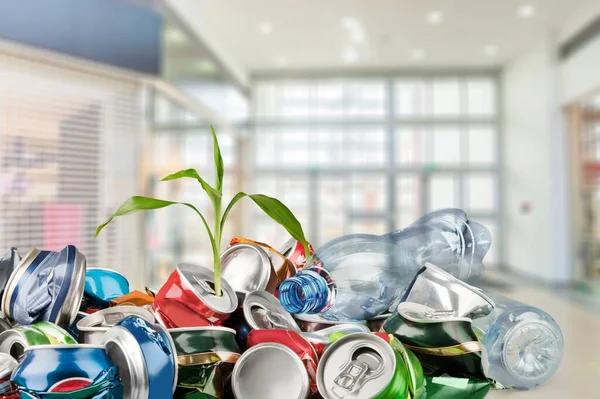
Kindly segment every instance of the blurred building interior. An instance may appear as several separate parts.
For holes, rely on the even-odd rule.
[[[210,221],[212,210],[200,186],[194,181],[159,182],[165,176],[180,169],[195,168],[204,176],[213,176],[211,123],[218,133],[226,169],[225,198],[243,190],[277,196],[294,211],[315,247],[339,235],[358,232],[379,234],[406,227],[426,211],[457,206],[490,229],[495,241],[485,263],[496,275],[507,272],[538,284],[573,288],[591,297],[600,296],[600,73],[600,2],[587,0],[425,1],[360,1],[188,0],[57,0],[51,5],[28,0],[0,2],[0,173],[1,180],[0,243],[2,247],[55,249],[73,242],[87,255],[89,265],[119,269],[137,285],[158,286],[178,262],[209,264],[211,253],[200,220],[187,209],[167,209],[116,220],[96,239],[94,229],[131,194],[195,203]],[[233,214],[223,237],[242,235],[278,246],[286,240],[286,232],[247,202]]]

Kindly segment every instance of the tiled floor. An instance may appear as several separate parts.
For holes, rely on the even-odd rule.
[[[565,290],[520,286],[511,290],[507,295],[524,302],[543,309],[552,315],[560,325],[564,336],[565,344],[564,356],[561,366],[555,375],[546,385],[534,390],[517,392],[507,391],[498,391],[490,393],[487,397],[493,399],[569,399],[600,398],[600,394],[597,388],[600,378],[600,307],[596,303],[571,292]]]

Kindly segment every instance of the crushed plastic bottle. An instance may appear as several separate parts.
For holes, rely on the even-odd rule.
[[[484,334],[482,341],[485,347],[484,368],[487,377],[494,380],[507,387],[521,389],[530,389],[543,384],[556,372],[562,358],[564,344],[561,329],[552,316],[540,309],[505,297],[496,293],[486,291],[485,293],[495,302],[496,308],[487,316],[473,320],[473,325]]]
[[[480,275],[483,270],[483,259],[491,244],[490,232],[483,226],[468,220],[465,212],[457,209],[444,209],[427,214],[407,228],[384,235],[355,234],[340,237],[329,242],[319,248],[309,262],[309,266],[281,284],[279,297],[282,305],[288,312],[296,314],[319,314],[326,319],[341,321],[358,321],[370,319],[386,311],[398,302],[415,275],[426,262],[431,262],[458,278],[465,280]]]

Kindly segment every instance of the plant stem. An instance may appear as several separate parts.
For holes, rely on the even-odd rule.
[[[213,250],[214,272],[214,282],[215,292],[217,296],[222,296],[221,285],[221,270],[220,251],[221,237],[222,233],[220,224],[221,214],[221,198],[215,201],[213,205],[214,209],[214,241],[212,244]]]

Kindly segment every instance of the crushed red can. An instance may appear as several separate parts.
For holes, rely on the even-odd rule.
[[[311,342],[298,333],[293,331],[280,329],[272,329],[268,330],[254,330],[249,333],[247,341],[247,347],[250,348],[257,345],[265,343],[275,343],[284,345],[296,353],[303,363],[309,376],[311,393],[314,394],[318,392],[316,382],[317,368],[319,356],[317,351]]]
[[[284,256],[292,263],[297,270],[300,270],[304,268],[306,264],[308,258],[314,254],[314,249],[309,242],[309,250],[310,252],[307,257],[304,245],[300,242],[293,238],[290,238],[278,251]]]
[[[220,325],[238,308],[238,300],[235,292],[225,279],[221,280],[222,296],[217,296],[214,290],[213,271],[204,267],[188,264],[179,264],[169,277],[167,281],[160,289],[156,295],[152,308],[154,314],[158,322],[167,328],[200,327],[214,325]]]

